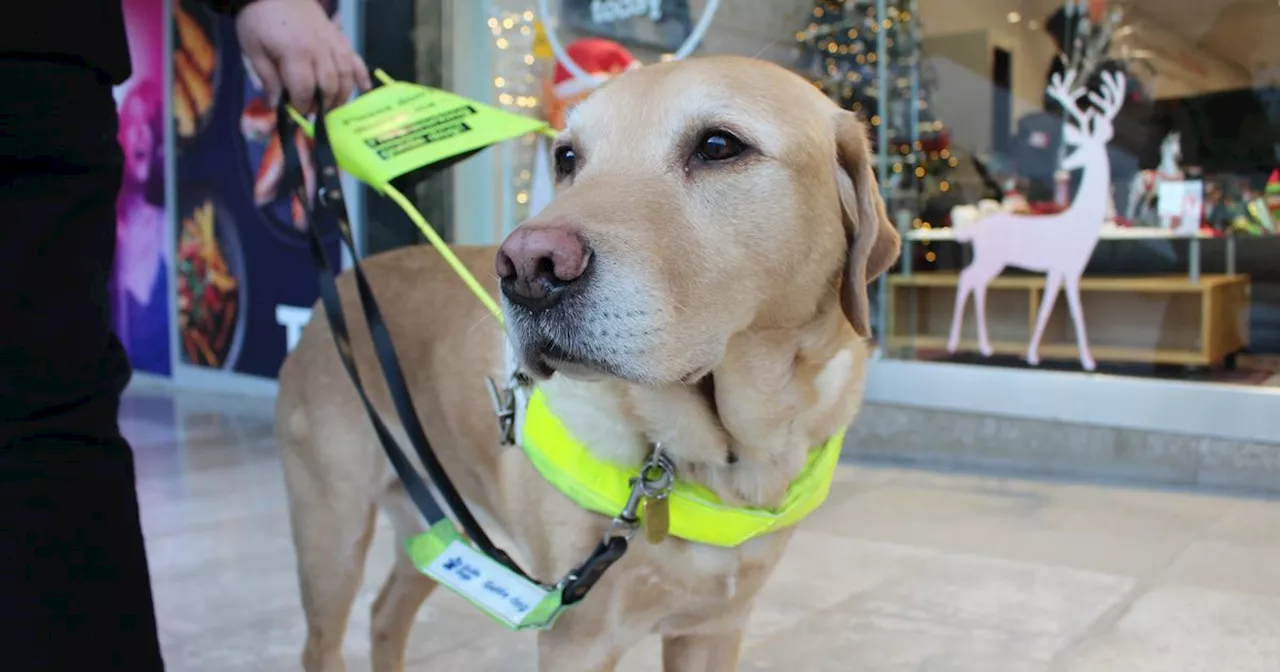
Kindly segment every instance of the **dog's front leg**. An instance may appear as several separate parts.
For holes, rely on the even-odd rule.
[[[663,638],[663,672],[737,672],[743,632],[737,630],[725,633],[672,636]]]

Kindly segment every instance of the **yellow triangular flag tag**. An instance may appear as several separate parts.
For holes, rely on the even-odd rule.
[[[412,83],[388,80],[386,83],[327,113],[325,118],[328,135],[338,164],[355,178],[382,192],[391,180],[419,169],[532,132],[546,132],[548,125],[545,121],[507,112],[452,93]]]
[[[546,33],[546,29],[544,25],[541,21],[534,21],[534,33],[531,51],[534,58],[544,60],[551,60],[554,56],[553,51]]]

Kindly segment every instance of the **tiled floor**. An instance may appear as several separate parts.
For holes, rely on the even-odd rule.
[[[843,466],[829,502],[799,532],[753,618],[742,668],[749,671],[1041,671],[1275,672],[1280,665],[1280,501],[876,468]],[[280,471],[273,447],[269,401],[140,391],[127,399],[124,428],[137,447],[142,505],[166,659],[174,672],[296,671],[303,634]],[[410,670],[534,670],[532,636],[509,634],[440,590],[421,611],[410,651]],[[368,609],[394,552],[383,527],[372,551],[369,576],[353,616],[346,648],[350,670],[368,670]],[[658,642],[647,642],[622,665],[627,672],[658,669]]]

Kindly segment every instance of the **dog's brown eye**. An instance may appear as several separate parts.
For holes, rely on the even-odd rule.
[[[743,142],[731,134],[721,131],[716,131],[708,134],[702,139],[696,151],[698,158],[705,161],[722,161],[734,158],[742,154],[746,148]]]
[[[565,145],[556,148],[554,156],[555,162],[555,167],[558,177],[567,177],[572,175],[576,169],[576,151],[570,146]]]

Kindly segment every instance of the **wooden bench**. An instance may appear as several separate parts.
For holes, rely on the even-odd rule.
[[[1157,276],[1084,277],[1081,282],[1081,299],[1092,355],[1100,362],[1214,366],[1223,363],[1248,345],[1249,277],[1241,274],[1205,275],[1195,283],[1187,275]],[[953,314],[958,274],[953,272],[919,272],[908,275],[893,275],[888,278],[887,343],[889,350],[945,350]],[[987,298],[987,320],[991,343],[996,354],[1025,355],[1044,291],[1043,275],[1003,275],[990,283]],[[1058,295],[1039,350],[1043,360],[1070,360],[1079,358],[1075,334],[1064,295]],[[977,352],[975,307],[972,298],[967,305],[959,350]]]

